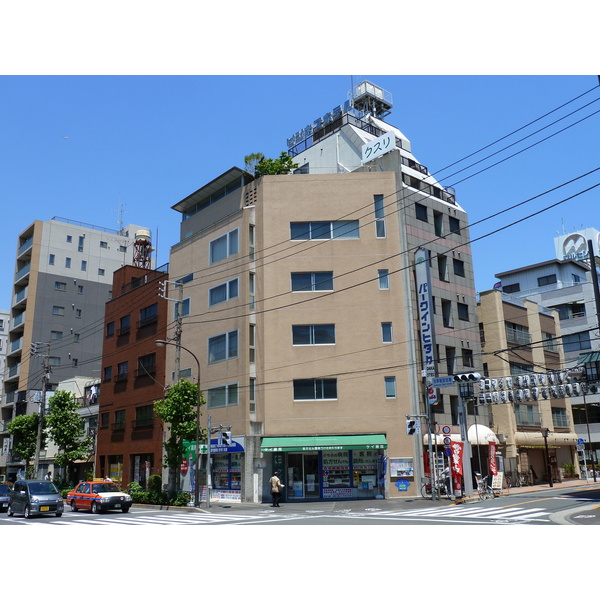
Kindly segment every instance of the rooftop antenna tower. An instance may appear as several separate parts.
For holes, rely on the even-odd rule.
[[[133,266],[142,267],[142,268],[151,269],[151,254],[153,249],[151,243],[151,232],[147,229],[136,230],[134,246]]]
[[[128,211],[123,210],[125,205],[126,204],[119,202],[118,209],[112,209],[113,211],[118,213],[118,222],[117,220],[118,228],[118,232],[121,233],[123,229],[123,214]]]

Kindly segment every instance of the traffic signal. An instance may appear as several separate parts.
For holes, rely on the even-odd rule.
[[[481,374],[474,372],[470,373],[466,373],[454,375],[453,378],[454,381],[460,383],[469,383],[479,381],[481,378]]]
[[[166,298],[167,290],[167,281],[163,281],[158,283],[158,295],[163,298]]]
[[[406,431],[407,435],[413,435],[416,433],[420,433],[420,421],[417,419],[408,419],[406,422]]]
[[[230,446],[232,444],[231,431],[222,431],[221,434],[221,443],[226,446]]]

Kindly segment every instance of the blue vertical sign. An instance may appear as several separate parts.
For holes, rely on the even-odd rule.
[[[435,342],[434,337],[433,304],[430,279],[430,251],[420,247],[415,253],[415,268],[418,308],[420,327],[420,335],[423,365],[423,369],[425,373],[428,403],[433,404],[438,401],[436,391],[433,385],[433,379],[435,375],[435,361],[434,352]]]

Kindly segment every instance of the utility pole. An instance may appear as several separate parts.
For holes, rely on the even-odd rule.
[[[46,394],[51,370],[49,366],[49,357],[47,354],[42,356],[44,372],[42,379],[42,388],[38,424],[38,428],[36,446],[36,450],[34,460],[34,478],[38,477],[40,455],[41,451],[41,444],[44,425],[45,410]],[[40,342],[31,343],[31,356],[40,356],[39,354],[40,346],[44,345],[49,346],[49,344],[44,344]]]

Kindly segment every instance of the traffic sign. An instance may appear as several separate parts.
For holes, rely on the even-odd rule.
[[[452,376],[446,376],[444,377],[436,377],[432,378],[432,383],[433,387],[439,388],[440,387],[447,387],[455,384],[454,380]]]
[[[579,445],[583,445],[585,442],[585,440],[581,438],[580,437],[577,441],[578,446]]]

